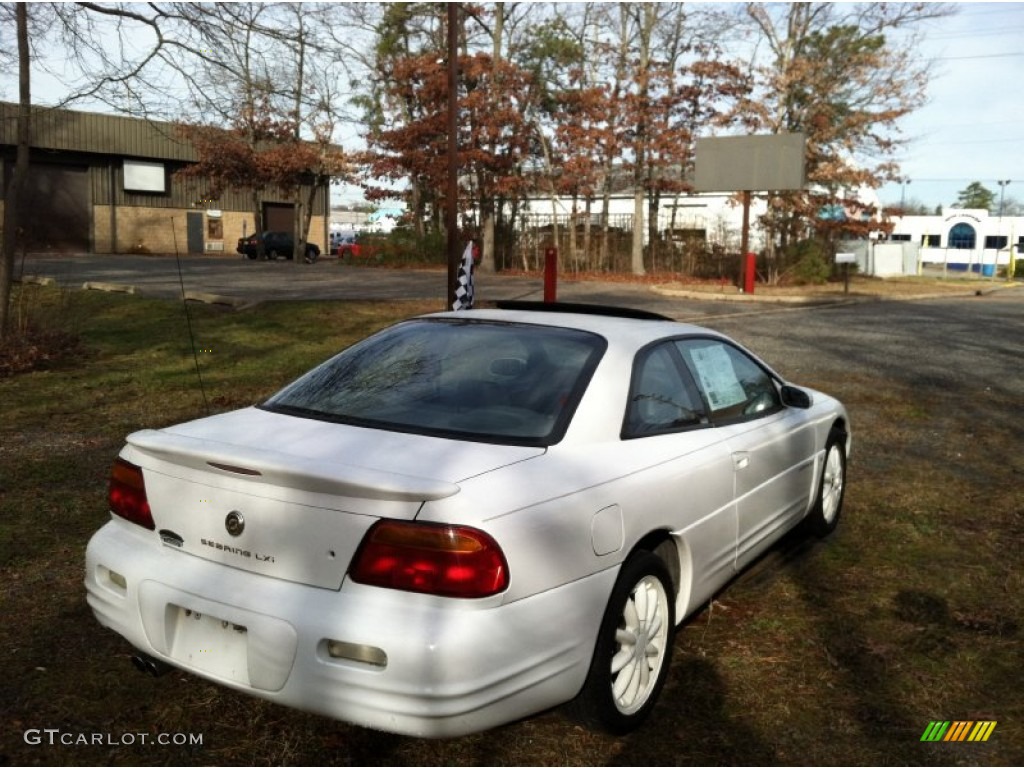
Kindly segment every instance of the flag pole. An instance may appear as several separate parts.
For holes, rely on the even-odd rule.
[[[473,249],[473,242],[469,241],[461,258],[457,276],[457,284],[453,302],[450,307],[453,311],[473,309],[474,295],[473,270],[474,266]]]
[[[447,126],[448,130],[447,145],[447,156],[448,168],[445,219],[447,233],[447,297],[446,308],[451,308],[456,301],[460,255],[458,232],[458,145],[457,141],[458,119],[458,31],[460,3],[447,4],[447,65],[448,85]]]

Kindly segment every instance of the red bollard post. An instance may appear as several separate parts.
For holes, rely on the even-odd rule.
[[[548,247],[545,252],[544,273],[544,303],[552,303],[557,301],[557,248],[553,247]]]
[[[744,273],[744,287],[743,289],[745,293],[753,294],[755,289],[756,265],[756,255],[752,252],[746,253],[746,261]]]

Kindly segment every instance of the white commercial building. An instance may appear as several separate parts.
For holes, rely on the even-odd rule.
[[[890,243],[910,243],[917,248],[916,258],[919,265],[938,265],[949,271],[977,272],[985,276],[994,276],[1001,266],[1007,266],[1024,252],[1024,216],[992,216],[987,210],[948,208],[939,215],[892,217],[893,229],[888,239]]]
[[[742,206],[737,194],[717,193],[665,194],[661,196],[657,216],[657,228],[659,232],[686,233],[699,236],[710,245],[719,245],[729,248],[739,248],[742,225]],[[567,197],[548,197],[537,195],[526,200],[521,216],[525,213],[530,226],[542,226],[556,219],[562,226],[574,218],[579,223],[588,212],[593,226],[600,226],[604,206],[602,198],[593,200],[588,210],[582,200],[574,201]],[[612,226],[631,230],[635,206],[635,196],[630,192],[611,194],[608,200],[608,219]],[[754,251],[764,248],[763,233],[757,223],[758,218],[766,213],[767,205],[764,198],[755,196],[751,202],[750,217],[750,246]],[[649,214],[649,205],[646,198],[643,203],[643,213],[645,218],[644,237],[648,232],[646,218]]]

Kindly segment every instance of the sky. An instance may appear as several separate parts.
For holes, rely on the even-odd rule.
[[[1008,198],[1024,201],[1024,99],[1020,98],[1024,76],[1024,2],[968,3],[954,3],[956,14],[926,22],[920,52],[934,67],[927,102],[900,122],[908,143],[898,157],[906,184],[888,183],[879,190],[879,198],[883,204],[914,203],[930,207],[953,205],[959,191],[976,180],[998,195],[1001,189]],[[33,99],[41,103],[52,103],[62,97],[53,81],[38,80]],[[17,84],[13,73],[0,71],[0,98],[16,100]],[[337,197],[349,202],[359,193],[354,187],[338,191]],[[997,182],[1010,181],[1002,189]]]
[[[1000,180],[1011,182],[1002,188],[1006,197],[1024,201],[1024,67],[1024,2],[998,3],[957,3],[958,12],[953,16],[927,22],[921,53],[935,66],[927,103],[900,122],[909,143],[898,157],[907,185],[887,184],[878,191],[882,203],[899,204],[901,197],[930,206],[954,204],[958,192],[976,180],[998,195]]]

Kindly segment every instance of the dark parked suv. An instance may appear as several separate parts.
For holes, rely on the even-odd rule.
[[[267,259],[277,259],[281,257],[292,260],[294,251],[294,240],[291,233],[279,231],[268,231],[263,233],[264,252]],[[250,259],[256,259],[258,250],[258,239],[256,234],[238,239],[237,252]],[[309,262],[315,261],[320,256],[320,248],[315,244],[306,242],[305,251],[305,259]]]

